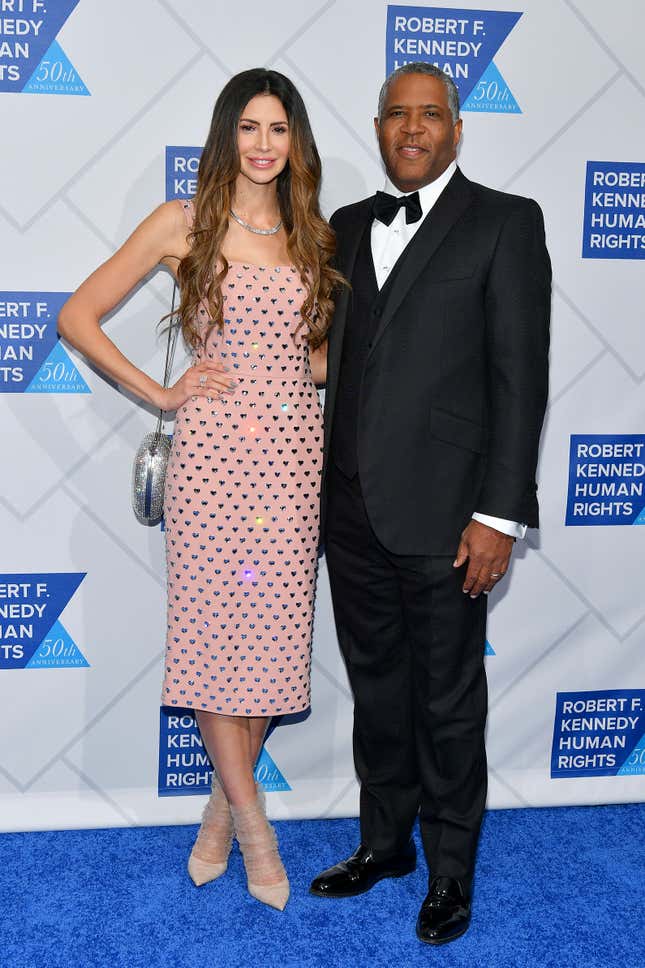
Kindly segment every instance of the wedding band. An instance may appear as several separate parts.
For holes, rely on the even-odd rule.
[[[206,385],[207,381],[207,375],[203,374],[201,374],[198,381],[200,386],[202,386]]]

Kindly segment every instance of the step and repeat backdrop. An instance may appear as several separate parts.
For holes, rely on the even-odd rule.
[[[645,362],[643,327],[645,275],[645,61],[642,56],[645,10],[640,0],[497,0],[493,3],[390,4],[382,0],[287,0],[238,4],[200,0],[0,0],[0,104],[3,138],[0,160],[0,712],[0,823],[5,830],[196,821],[211,772],[191,715],[159,708],[165,617],[164,532],[137,524],[129,504],[131,459],[142,434],[154,427],[154,414],[120,393],[56,336],[57,313],[71,291],[164,199],[191,197],[215,97],[231,73],[262,64],[294,79],[307,105],[324,164],[323,206],[326,214],[381,187],[384,179],[371,124],[385,72],[413,59],[434,62],[453,76],[460,89],[465,126],[459,162],[470,179],[537,199],[544,211],[554,272],[551,396],[538,469],[543,528],[517,545],[510,576],[492,596],[486,661],[490,686],[490,807],[629,801],[645,799],[645,598],[643,591],[645,524]],[[274,818],[355,815],[358,801],[351,754],[351,697],[335,638],[324,558],[320,560],[311,715],[275,724],[257,767]],[[139,365],[160,378],[164,346],[156,325],[170,305],[171,285],[166,273],[154,273],[105,322],[106,332]]]

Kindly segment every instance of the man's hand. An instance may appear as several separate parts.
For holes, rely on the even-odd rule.
[[[487,594],[507,571],[514,542],[514,538],[472,519],[462,533],[456,559],[453,563],[454,568],[461,567],[468,559],[469,563],[463,589],[464,593],[470,594],[471,598],[475,598],[482,592]]]

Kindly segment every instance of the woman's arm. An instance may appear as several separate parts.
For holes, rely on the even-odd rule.
[[[108,376],[143,400],[165,410],[174,410],[192,396],[205,396],[228,389],[230,382],[221,365],[210,361],[189,369],[174,386],[165,390],[154,380],[128,360],[101,328],[100,322],[158,263],[175,264],[188,252],[187,231],[180,207],[171,201],[162,205],[143,221],[117,252],[89,276],[64,305],[58,319],[58,332]],[[205,375],[208,381],[202,386],[198,380]]]
[[[328,344],[326,339],[319,347],[311,352],[310,357],[310,364],[313,380],[316,386],[320,387],[324,387],[326,383],[327,371],[327,352]]]

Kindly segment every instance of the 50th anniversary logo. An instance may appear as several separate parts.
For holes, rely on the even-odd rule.
[[[387,13],[386,46],[386,74],[410,62],[419,61],[431,63],[440,68],[454,80],[459,92],[462,111],[505,113],[522,113],[507,84],[492,60],[522,15],[518,12],[398,5],[389,5]]]
[[[90,389],[59,340],[56,328],[58,313],[71,294],[64,292],[38,292],[12,291],[0,293],[0,392],[11,393],[89,393]]]
[[[60,616],[85,577],[85,573],[23,573],[19,574],[0,574],[0,669],[9,670],[44,668],[79,668],[88,666],[88,662],[60,620]]]
[[[57,36],[80,0],[0,0],[0,92],[13,93],[76,95],[86,96],[90,93],[57,40]]]

